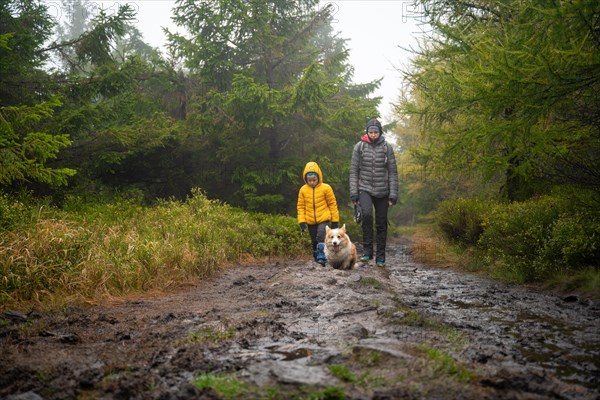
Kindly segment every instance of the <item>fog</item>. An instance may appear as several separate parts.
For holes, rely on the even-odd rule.
[[[393,117],[393,102],[397,101],[402,87],[401,73],[397,70],[408,66],[411,54],[407,49],[416,48],[419,40],[424,36],[425,29],[421,22],[422,13],[412,5],[412,1],[378,0],[337,0],[333,1],[322,1],[320,6],[324,7],[330,3],[333,7],[333,27],[340,37],[348,40],[347,45],[350,50],[349,62],[354,68],[354,83],[364,83],[383,78],[381,87],[372,94],[383,98],[379,110],[383,123],[387,123]],[[91,1],[97,10],[103,8],[109,12],[117,10],[119,4],[129,3],[137,12],[137,19],[133,22],[143,34],[146,42],[163,50],[166,39],[162,28],[166,27],[173,31],[178,30],[171,20],[171,10],[176,0],[138,0],[116,1]],[[45,0],[51,13],[60,19],[63,13],[61,0]]]

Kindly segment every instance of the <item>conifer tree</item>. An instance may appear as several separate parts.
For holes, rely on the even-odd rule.
[[[545,189],[545,183],[565,182],[600,188],[600,96],[600,28],[600,7],[596,1],[584,0],[574,2],[508,1],[503,2],[423,0],[419,3],[434,31],[415,59],[414,69],[404,74],[414,90],[413,102],[405,102],[401,110],[421,117],[423,133],[428,136],[430,160],[448,169],[467,166],[480,172],[489,179],[504,177],[503,193],[511,200],[524,199]]]

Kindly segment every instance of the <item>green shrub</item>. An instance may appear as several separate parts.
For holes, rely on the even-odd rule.
[[[492,267],[496,275],[511,281],[520,282],[527,282],[542,279],[550,272],[546,266],[539,263],[543,250],[551,236],[555,225],[561,214],[568,209],[564,199],[556,197],[543,197],[538,199],[517,203],[495,206],[486,214],[483,224],[484,230],[478,243],[478,250],[483,252],[486,264]]]
[[[0,193],[0,232],[13,228],[18,222],[21,218],[26,208],[22,202],[12,199],[7,195],[1,192]]]
[[[467,247],[476,245],[483,232],[483,222],[485,213],[488,212],[492,204],[492,202],[475,199],[464,199],[459,199],[447,200],[440,203],[435,213],[435,223],[446,239],[452,243]]]
[[[600,253],[600,218],[592,213],[582,213],[574,215],[561,215],[551,229],[550,236],[541,250],[539,259],[535,265],[541,270],[548,269],[548,265],[554,265],[557,272],[567,269],[581,269],[592,266],[599,267]]]
[[[33,199],[30,193],[24,192],[10,195],[0,191],[0,232],[13,230],[18,228],[18,227],[34,223],[39,218],[42,213],[52,209],[49,203],[48,199]]]

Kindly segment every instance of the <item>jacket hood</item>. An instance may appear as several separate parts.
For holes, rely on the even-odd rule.
[[[307,173],[312,172],[313,172],[317,173],[319,180],[317,186],[321,184],[323,182],[323,178],[321,170],[317,163],[313,161],[309,162],[305,165],[302,177],[304,182],[306,183],[306,177]]]

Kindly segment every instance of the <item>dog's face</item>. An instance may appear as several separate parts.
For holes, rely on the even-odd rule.
[[[326,244],[327,246],[335,249],[342,248],[348,244],[348,238],[345,232],[345,224],[340,228],[332,229],[326,226]]]

